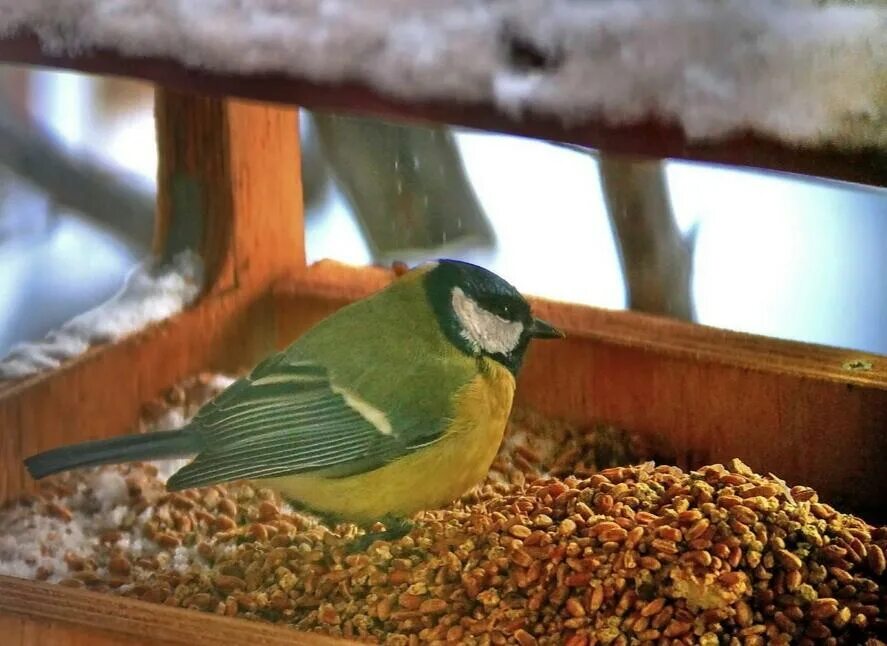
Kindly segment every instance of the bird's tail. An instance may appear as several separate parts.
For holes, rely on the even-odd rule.
[[[184,430],[171,430],[129,435],[59,447],[30,457],[25,460],[25,465],[32,477],[38,479],[60,472],[76,468],[145,460],[183,457],[197,453],[200,449],[198,435],[192,431]]]

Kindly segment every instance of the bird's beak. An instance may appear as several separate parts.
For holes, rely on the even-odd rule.
[[[538,318],[534,318],[530,330],[530,336],[534,338],[547,339],[564,338],[565,334],[545,321]]]

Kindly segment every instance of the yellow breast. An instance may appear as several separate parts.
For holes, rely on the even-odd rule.
[[[445,435],[433,444],[375,470],[352,477],[332,479],[304,475],[276,478],[265,482],[286,496],[318,511],[361,522],[372,522],[387,516],[408,516],[420,510],[444,506],[460,496],[485,477],[498,450],[512,406],[515,384],[513,375],[499,363],[484,358],[481,373],[456,394],[456,415]]]

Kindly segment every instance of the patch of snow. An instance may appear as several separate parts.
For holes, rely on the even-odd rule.
[[[113,297],[97,307],[74,318],[62,325],[60,329],[50,332],[42,341],[17,344],[0,362],[0,380],[21,378],[56,368],[64,361],[82,354],[92,345],[121,339],[150,325],[168,318],[183,310],[194,301],[201,291],[203,281],[202,260],[193,251],[183,251],[168,264],[160,266],[152,259],[141,264],[129,274],[122,289]]]
[[[169,459],[152,461],[151,463],[157,470],[157,479],[164,483],[175,473],[191,461],[191,458],[173,458]],[[159,428],[156,430],[164,430]]]
[[[96,574],[107,575],[107,558],[111,547],[119,548],[131,558],[154,555],[166,557],[159,545],[144,536],[144,531],[155,510],[154,506],[148,506],[139,514],[134,513],[126,478],[118,465],[82,469],[82,478],[70,493],[43,497],[45,501],[58,505],[70,512],[70,519],[47,513],[41,509],[41,503],[20,502],[0,509],[0,574],[30,579],[43,578],[54,583],[71,576],[68,561],[73,557],[96,560]],[[190,460],[177,458],[149,462],[133,466],[132,473],[138,479],[163,483]],[[186,405],[170,405],[164,415],[143,421],[143,432],[165,431],[173,418],[185,423],[193,416],[186,412]],[[172,552],[170,566],[183,573],[190,564],[201,560],[194,546],[179,546]],[[235,381],[234,377],[214,373],[209,380],[200,404],[204,403]],[[120,534],[115,544],[102,546],[103,536],[110,529]],[[156,469],[156,475],[148,475],[147,464]],[[41,577],[41,571],[49,575]]]
[[[114,504],[118,493],[116,484],[112,484],[110,490],[103,489],[112,482],[108,477],[123,480],[119,474],[106,470],[95,470],[87,478],[86,483],[70,495],[57,498],[55,502],[65,507],[71,514],[70,520],[38,512],[28,505],[20,505],[9,508],[0,515],[0,574],[34,579],[40,570],[48,572],[47,580],[56,582],[69,576],[68,560],[73,557],[90,558],[98,549],[102,535],[106,530],[119,528],[128,509],[124,504]],[[134,557],[156,551],[156,545],[147,543],[129,546]],[[140,536],[147,517],[132,526],[132,537]],[[108,571],[101,563],[96,570],[103,575]],[[124,489],[123,503],[129,499]]]
[[[96,476],[95,492],[96,498],[102,511],[110,511],[121,505],[125,504],[129,499],[127,483],[120,473],[112,471],[102,471]]]
[[[887,6],[882,2],[824,2],[820,0],[455,0],[254,0],[168,1],[160,3],[143,0],[0,0],[0,34],[26,29],[36,32],[47,52],[58,53],[105,47],[127,55],[170,57],[186,65],[233,73],[279,72],[318,82],[361,81],[391,96],[411,100],[485,101],[513,116],[531,112],[558,117],[568,126],[595,117],[621,125],[653,115],[680,124],[691,140],[711,140],[745,129],[793,143],[887,146]]]

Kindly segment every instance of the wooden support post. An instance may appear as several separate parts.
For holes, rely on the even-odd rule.
[[[157,90],[158,139],[160,163],[156,252],[167,257],[190,246],[203,256],[207,272],[207,293],[194,307],[171,320],[152,327],[117,344],[96,348],[60,369],[11,386],[0,386],[0,500],[7,499],[31,486],[21,461],[22,457],[65,443],[122,434],[132,427],[141,406],[171,384],[200,370],[230,370],[249,366],[274,346],[273,310],[268,293],[273,282],[285,274],[298,274],[305,266],[296,110],[241,101],[208,98]]]
[[[155,253],[168,258],[186,248],[199,250],[205,264],[209,292],[221,292],[236,286],[248,289],[265,288],[285,271],[305,265],[302,208],[298,160],[297,111],[293,109],[235,100],[223,100],[159,89],[156,102],[156,116],[159,153],[158,184],[158,216],[155,229]]]

